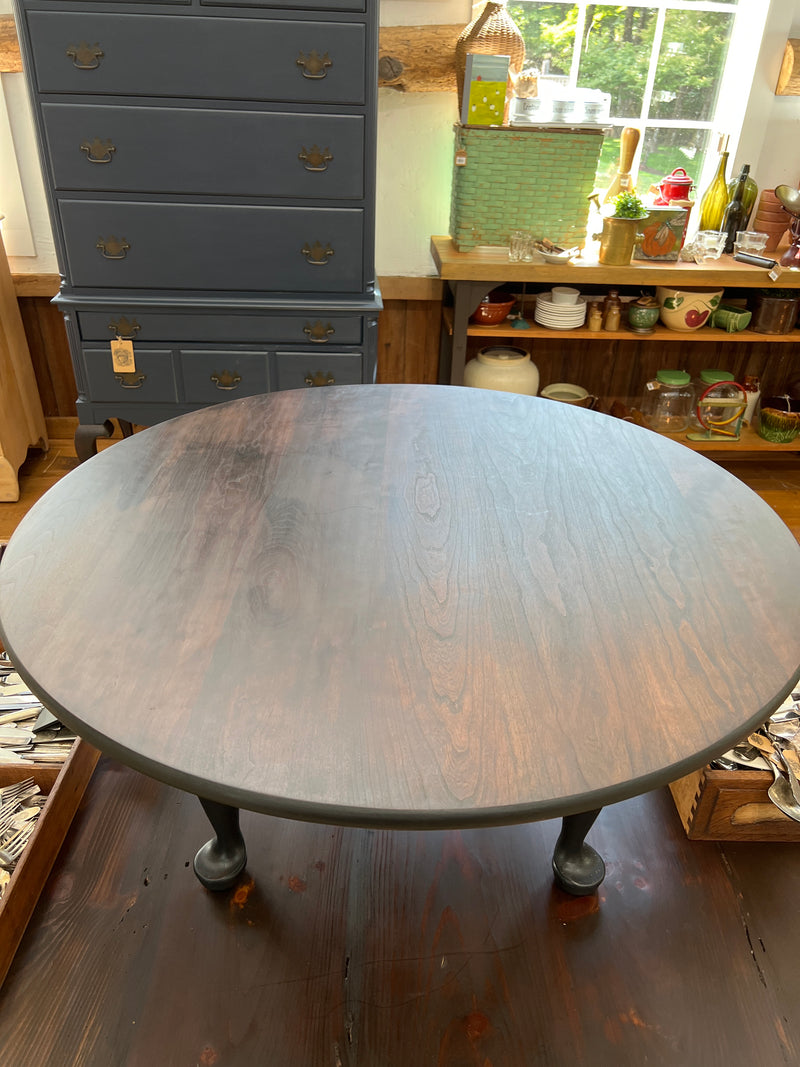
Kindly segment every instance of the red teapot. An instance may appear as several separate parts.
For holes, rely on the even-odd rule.
[[[671,200],[687,200],[693,185],[693,181],[684,168],[674,168],[671,174],[663,178],[658,185],[659,195],[653,202],[657,205],[662,206],[669,205]]]

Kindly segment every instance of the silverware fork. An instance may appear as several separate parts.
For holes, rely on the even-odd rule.
[[[23,828],[2,848],[0,848],[0,867],[9,868],[15,866],[21,855],[35,827],[35,822]]]

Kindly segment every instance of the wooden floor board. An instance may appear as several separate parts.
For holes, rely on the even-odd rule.
[[[400,832],[340,829],[243,814],[250,860],[237,888],[216,896],[199,887],[190,860],[209,832],[197,801],[103,758],[0,996],[0,1062],[18,1067],[293,1064],[321,1067],[396,1067],[407,1065],[505,1067],[588,1065],[793,1064],[800,1060],[797,1007],[790,979],[797,955],[782,961],[782,945],[772,937],[794,913],[800,857],[792,845],[724,846],[687,841],[665,789],[605,810],[589,837],[606,857],[609,873],[597,897],[571,898],[551,885],[550,856],[558,827],[555,822],[468,832]],[[771,894],[757,872],[766,867],[773,877]]]

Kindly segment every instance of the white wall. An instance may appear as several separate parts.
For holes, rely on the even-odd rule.
[[[379,90],[376,241],[376,271],[379,276],[422,276],[434,273],[428,249],[430,235],[448,233],[454,144],[453,125],[459,117],[455,93],[403,93],[389,88]],[[467,24],[471,18],[471,0],[382,0],[381,25]]]
[[[429,235],[448,232],[453,145],[452,124],[458,119],[455,93],[401,93],[387,88],[379,91],[376,267],[380,276],[423,276],[435,273],[429,253]],[[771,0],[767,28],[733,166],[748,161],[760,187],[771,187],[782,182],[796,185],[800,179],[800,97],[775,97],[774,90],[787,36],[800,36],[800,0]],[[3,75],[3,83],[38,255],[10,259],[13,272],[57,272],[29,112],[20,75]],[[472,16],[471,0],[383,0],[381,7],[382,25],[466,24]],[[10,11],[10,0],[0,0],[0,11]]]
[[[759,188],[773,188],[780,183],[797,187],[800,182],[800,96],[776,96],[774,92],[787,38],[800,38],[800,0],[772,0],[769,17],[761,49],[732,173],[743,163],[749,162]]]

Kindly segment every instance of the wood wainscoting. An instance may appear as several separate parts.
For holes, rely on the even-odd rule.
[[[378,353],[378,382],[383,383],[435,383],[438,378],[441,320],[442,282],[430,277],[409,278],[387,277],[379,280],[385,306],[379,317]],[[50,301],[57,291],[59,282],[58,275],[15,275],[14,282],[45,416],[50,418],[75,416],[77,391],[62,314]]]
[[[411,278],[394,277],[378,279],[385,306],[379,317],[378,344],[378,383],[434,384],[438,381],[441,335],[441,312],[443,284],[439,279],[425,277]]]

